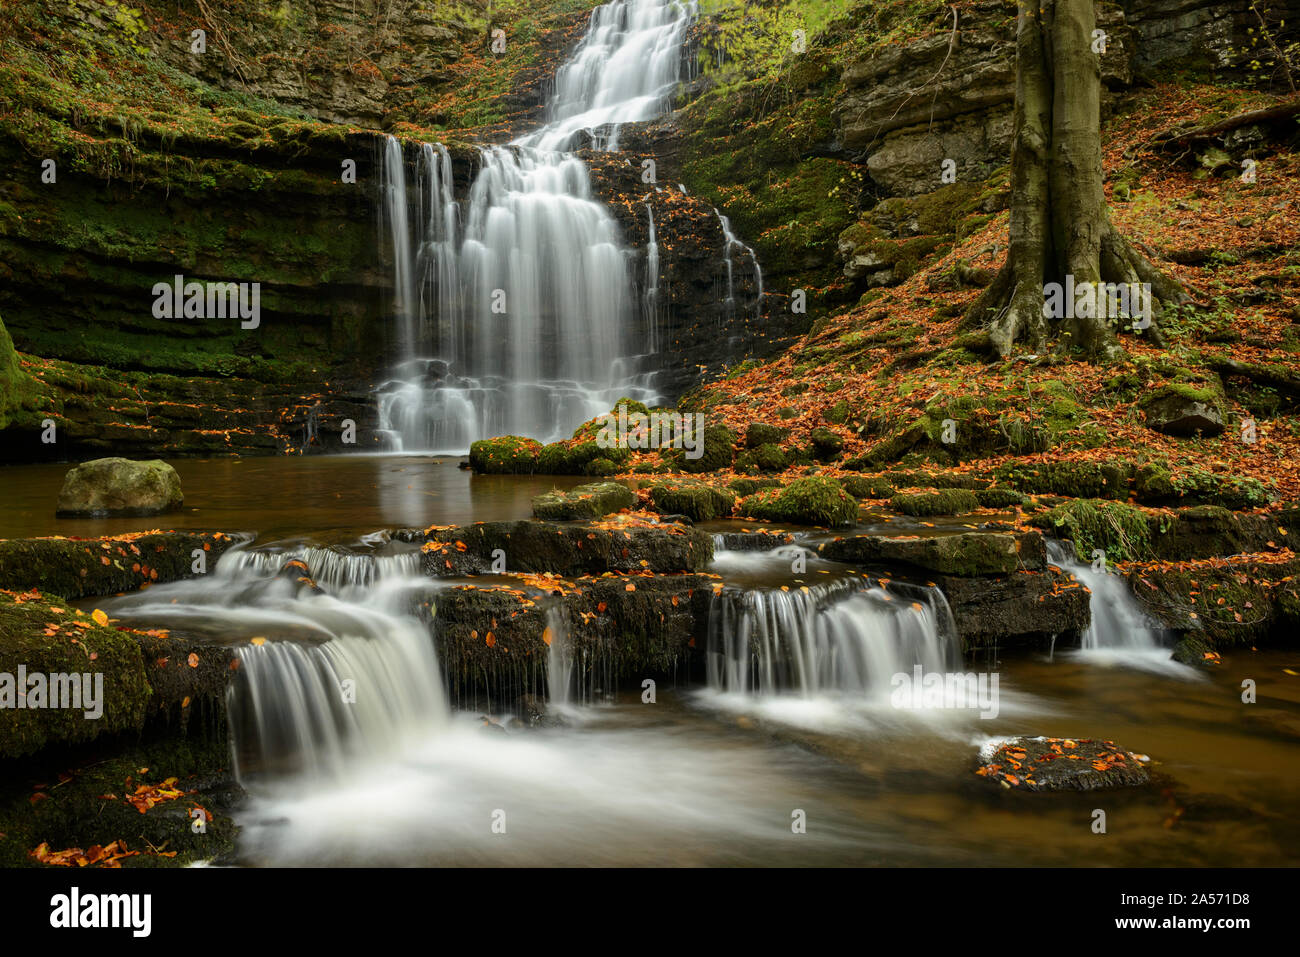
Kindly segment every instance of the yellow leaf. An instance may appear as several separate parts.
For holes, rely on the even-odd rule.
[[[108,615],[103,611],[99,609],[95,609],[91,616],[94,622],[101,626],[106,627],[109,622]]]
[[[265,644],[266,640],[265,637],[254,637],[250,639],[251,643],[256,646],[261,646]]]

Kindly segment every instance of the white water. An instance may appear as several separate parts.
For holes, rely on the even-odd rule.
[[[698,10],[698,3],[657,0],[617,0],[594,9],[586,34],[573,55],[557,72],[554,93],[548,106],[548,124],[539,131],[519,139],[519,144],[550,151],[572,149],[580,133],[600,130],[596,148],[618,150],[618,125],[655,118],[670,107],[670,97],[683,74],[683,52],[689,28]]]
[[[403,359],[378,391],[380,425],[400,451],[462,452],[478,437],[517,433],[548,442],[568,437],[575,426],[610,408],[623,395],[653,404],[661,400],[648,376],[636,372],[636,355],[651,351],[629,334],[647,302],[637,303],[617,223],[593,194],[587,165],[567,152],[580,131],[601,127],[597,148],[616,149],[618,124],[648,119],[668,108],[668,96],[682,76],[684,42],[697,6],[662,0],[616,0],[593,11],[587,32],[572,58],[558,72],[547,125],[509,146],[482,149],[479,170],[464,204],[463,222],[452,191],[450,159],[444,147],[425,144],[414,168],[419,217],[409,217],[410,193],[400,142],[389,136],[384,151],[384,213],[394,250],[395,308]]]
[[[1123,666],[1188,678],[1197,676],[1196,670],[1172,660],[1170,649],[1162,646],[1157,633],[1150,625],[1122,576],[1106,570],[1094,570],[1091,565],[1078,560],[1071,544],[1050,540],[1046,543],[1050,560],[1071,573],[1090,591],[1090,624],[1083,634],[1078,655],[1094,664]]]
[[[235,773],[246,786],[265,786],[268,774],[277,785],[301,780],[343,782],[364,776],[373,765],[447,725],[450,714],[431,637],[418,612],[431,597],[435,586],[418,572],[418,554],[387,556],[349,555],[331,549],[303,548],[274,551],[231,550],[207,576],[155,587],[112,603],[114,615],[153,628],[164,628],[221,641],[237,641],[239,668],[227,696]],[[296,559],[309,565],[304,576],[285,564]],[[298,579],[307,575],[325,590],[312,589]]]
[[[743,694],[772,695],[790,692],[806,698],[825,693],[888,697],[891,677],[919,665],[927,672],[950,672],[961,664],[960,648],[946,602],[938,590],[872,585],[865,581],[843,580],[824,585],[723,594],[714,602],[709,623],[708,680],[712,689]]]
[[[753,309],[756,319],[761,317],[763,294],[763,280],[761,267],[756,254],[752,248],[742,242],[735,236],[729,219],[715,208],[713,212],[717,217],[724,236],[723,260],[726,290],[724,301],[727,310],[728,318],[734,318],[736,309],[736,285],[734,275],[733,257],[745,254],[752,261],[755,296]]]
[[[652,207],[647,203],[648,234],[647,249],[647,262],[643,309],[646,318],[647,334],[647,352],[653,354],[659,352],[663,347],[661,340],[662,311],[659,300],[659,252]]]

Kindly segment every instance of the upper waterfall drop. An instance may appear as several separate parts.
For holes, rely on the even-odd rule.
[[[676,0],[616,0],[593,10],[588,28],[573,57],[559,71],[544,127],[509,144],[480,150],[480,169],[462,205],[453,198],[451,157],[442,145],[425,144],[413,164],[406,163],[400,142],[389,136],[383,155],[383,211],[394,247],[395,308],[402,359],[392,378],[378,389],[380,425],[403,451],[462,452],[477,438],[511,432],[549,442],[568,437],[575,425],[609,409],[621,395],[653,403],[660,399],[648,376],[636,374],[635,354],[650,345],[629,335],[640,310],[618,224],[594,195],[586,163],[566,152],[583,129],[596,132],[598,148],[616,148],[618,124],[650,119],[668,107],[668,97],[683,74],[685,43],[698,6]],[[407,188],[408,165],[414,172],[415,190]]]
[[[698,12],[698,3],[673,0],[616,0],[593,10],[588,30],[571,59],[557,71],[553,96],[548,106],[548,123],[541,130],[517,140],[517,144],[551,151],[570,149],[578,133],[608,127],[608,133],[596,138],[597,149],[617,150],[619,124],[651,119],[668,110],[668,98],[684,73],[683,52],[689,29]]]

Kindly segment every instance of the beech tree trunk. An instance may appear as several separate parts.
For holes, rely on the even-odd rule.
[[[972,307],[971,318],[987,323],[992,346],[1005,357],[1019,340],[1034,352],[1042,352],[1057,335],[1068,345],[1080,347],[1091,358],[1109,358],[1120,350],[1116,332],[1123,327],[1161,341],[1158,320],[1161,304],[1187,299],[1178,284],[1158,271],[1114,229],[1105,206],[1100,135],[1100,55],[1094,51],[1095,12],[1092,0],[1021,0],[1017,24],[1017,76],[1011,176],[1010,242],[1007,263]],[[1074,289],[1093,288],[1097,306],[1090,315],[1045,315],[1045,287],[1054,282],[1065,288],[1069,277]],[[1149,285],[1149,309],[1137,314],[1125,309],[1106,308],[1109,288]]]

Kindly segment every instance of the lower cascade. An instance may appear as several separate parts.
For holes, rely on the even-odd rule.
[[[835,692],[863,696],[888,695],[895,674],[912,674],[917,665],[926,673],[947,673],[961,668],[960,644],[946,600],[938,589],[889,582],[874,583],[864,580],[845,580],[831,584],[790,590],[723,591],[715,600],[710,612],[707,663],[709,688],[717,691],[766,696],[791,693],[805,698]]]
[[[441,673],[427,622],[419,618],[433,585],[418,572],[418,553],[386,556],[355,555],[327,548],[231,551],[209,576],[161,586],[121,602],[116,611],[176,631],[239,638],[237,674],[226,692],[235,774],[246,787],[286,776],[339,780],[356,776],[366,759],[392,754],[451,720]]]

